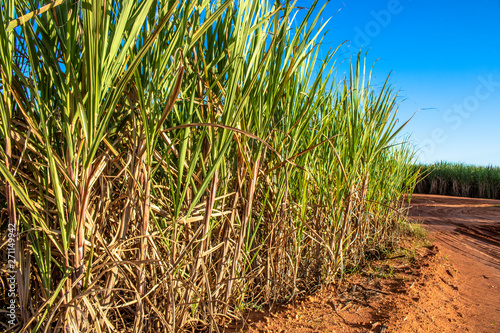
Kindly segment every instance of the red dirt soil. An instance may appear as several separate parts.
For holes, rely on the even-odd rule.
[[[230,332],[443,332],[500,332],[500,200],[477,199],[427,195],[414,195],[410,212],[413,220],[420,221],[429,231],[434,245],[424,246],[412,251],[410,243],[402,243],[409,248],[408,253],[415,251],[410,264],[407,257],[397,256],[383,260],[374,260],[357,274],[349,277],[341,285],[325,289],[286,306],[277,307],[272,311],[247,313],[243,322],[234,323],[223,331]]]
[[[411,212],[413,216],[423,221],[430,231],[435,239],[435,243],[440,245],[442,253],[448,257],[459,273],[460,299],[467,308],[467,314],[463,321],[473,328],[473,332],[500,332],[500,200],[478,199],[431,195],[415,195],[412,201],[413,208]]]

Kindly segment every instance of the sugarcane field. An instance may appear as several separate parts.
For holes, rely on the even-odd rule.
[[[359,332],[368,333],[425,332],[500,332],[500,61],[500,1],[486,0],[473,3],[399,0],[372,1],[276,0],[2,0],[0,4],[0,332],[63,333],[90,332]]]

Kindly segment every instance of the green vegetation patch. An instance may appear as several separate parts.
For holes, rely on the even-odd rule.
[[[416,165],[415,168],[421,171],[422,176],[415,189],[415,193],[436,194],[479,198],[500,199],[500,167],[492,166],[483,167],[458,163],[441,162],[431,165]]]

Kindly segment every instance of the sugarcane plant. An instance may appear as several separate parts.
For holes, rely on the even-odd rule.
[[[295,3],[264,0],[220,1],[144,0],[140,2],[112,0],[3,1],[0,17],[0,94],[2,201],[2,256],[6,258],[10,225],[15,226],[16,324],[4,323],[6,331],[127,331],[176,332],[191,329],[219,330],[248,308],[288,301],[318,285],[339,282],[349,264],[359,262],[369,249],[393,238],[419,174],[413,167],[413,149],[398,136],[404,125],[396,117],[398,98],[387,80],[381,89],[372,89],[371,73],[361,52],[352,62],[349,76],[339,81],[334,78],[335,49],[320,58],[325,22],[320,23],[324,7],[315,1],[303,15]]]

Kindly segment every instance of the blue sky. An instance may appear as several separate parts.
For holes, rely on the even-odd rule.
[[[332,0],[327,5],[323,15],[324,20],[331,18],[326,27],[328,33],[323,47],[325,51],[347,41],[337,54],[337,61],[345,61],[337,68],[337,79],[344,75],[349,58],[361,49],[368,52],[368,65],[377,60],[374,71],[374,82],[382,82],[391,71],[390,81],[394,88],[400,91],[401,102],[398,116],[403,123],[416,113],[406,128],[405,133],[411,134],[412,141],[420,151],[419,162],[430,163],[441,160],[481,165],[500,165],[500,0],[455,1],[405,0],[355,0],[349,1]],[[296,6],[308,7],[312,1],[298,0]]]

